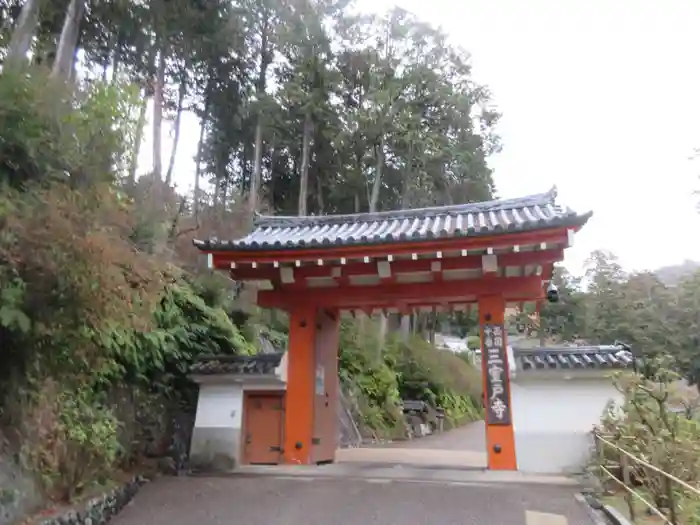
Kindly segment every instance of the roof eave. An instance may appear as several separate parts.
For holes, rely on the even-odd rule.
[[[238,252],[242,253],[259,252],[277,252],[300,251],[318,249],[331,249],[343,247],[363,248],[363,246],[394,245],[404,243],[417,243],[443,241],[447,243],[472,238],[489,237],[510,234],[532,233],[533,232],[563,228],[572,228],[578,231],[585,225],[594,213],[590,211],[584,214],[571,214],[552,222],[540,221],[521,228],[505,229],[501,228],[497,229],[476,230],[465,235],[443,236],[430,236],[414,239],[408,237],[396,239],[389,241],[383,238],[377,240],[371,239],[363,239],[358,242],[310,243],[296,243],[292,242],[285,244],[280,243],[276,244],[242,243],[246,238],[237,241],[225,241],[193,240],[194,246],[202,252]]]
[[[296,227],[304,226],[308,223],[319,224],[334,224],[360,221],[364,222],[394,220],[417,215],[425,216],[484,211],[495,209],[512,209],[535,205],[554,204],[557,196],[557,190],[555,185],[546,192],[527,196],[507,199],[501,199],[445,206],[441,206],[351,214],[324,215],[318,216],[286,216],[254,214],[253,223],[255,228]]]

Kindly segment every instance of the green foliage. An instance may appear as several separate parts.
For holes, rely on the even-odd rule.
[[[469,349],[473,350],[474,349],[478,349],[481,347],[481,343],[480,336],[478,335],[470,335],[467,339],[467,344]]]
[[[24,457],[33,471],[38,473],[45,488],[53,497],[62,501],[69,501],[77,494],[97,483],[103,483],[109,480],[121,450],[117,437],[119,423],[109,408],[95,398],[94,393],[85,388],[69,390],[49,380],[37,387],[37,392],[29,396],[29,406],[23,421],[25,440],[23,444]]]
[[[345,319],[341,324],[339,348],[339,375],[341,384],[350,389],[360,401],[360,410],[366,427],[381,434],[393,434],[401,423],[400,395],[396,373],[390,368],[386,358],[380,359],[370,349],[378,349],[379,342],[376,337],[376,330],[361,331],[357,323]]]
[[[82,185],[88,181],[108,181],[112,179],[119,164],[113,162],[123,157],[133,132],[133,121],[129,119],[130,109],[136,101],[134,91],[123,86],[111,86],[98,83],[79,93],[51,80],[45,72],[34,69],[30,71],[5,72],[0,79],[0,178],[0,184],[8,184],[17,188],[33,183],[66,182]]]
[[[4,417],[20,431],[24,457],[51,496],[68,500],[93,484],[104,482],[129,452],[120,448],[118,434],[121,423],[106,400],[117,384],[188,402],[195,391],[187,378],[188,367],[199,355],[249,353],[255,350],[227,316],[225,296],[215,293],[213,283],[184,277],[164,259],[138,251],[133,244],[133,204],[126,200],[118,185],[124,145],[132,131],[130,90],[98,84],[79,93],[46,88],[50,81],[39,70],[0,75],[0,92],[10,98],[0,100],[0,154],[0,340],[0,406]]]
[[[672,286],[667,285],[652,272],[628,273],[624,271],[614,254],[598,250],[591,254],[584,280],[574,278],[562,268],[555,268],[553,279],[560,291],[560,301],[556,303],[543,303],[539,318],[535,314],[531,304],[517,314],[516,323],[530,334],[538,334],[542,340],[551,339],[565,342],[584,341],[590,344],[610,344],[620,341],[630,345],[636,356],[645,358],[640,364],[640,371],[651,377],[655,372],[653,367],[657,357],[669,355],[672,359],[672,368],[691,384],[697,385],[700,380],[700,338],[697,334],[700,329],[700,271],[680,279]]]
[[[105,361],[102,370],[96,370],[95,380],[109,383],[127,378],[134,382],[160,389],[170,396],[174,389],[183,387],[182,381],[174,381],[184,378],[194,359],[200,356],[242,354],[254,354],[254,348],[241,334],[222,309],[209,307],[203,298],[197,295],[186,282],[177,282],[167,287],[153,313],[154,325],[148,332],[127,331],[117,327],[102,334],[101,343],[110,359]]]
[[[477,418],[479,414],[475,407],[479,405],[481,394],[481,378],[479,373],[472,365],[451,352],[437,350],[427,342],[417,337],[399,345],[395,354],[395,369],[399,378],[399,387],[403,398],[423,400],[431,404],[445,409],[448,424],[454,425]]]
[[[342,384],[359,400],[361,416],[366,427],[377,434],[395,437],[404,433],[404,424],[400,404],[402,399],[424,400],[433,406],[444,408],[448,425],[455,425],[480,418],[480,390],[481,382],[478,372],[468,363],[451,353],[438,350],[418,337],[403,344],[396,335],[388,336],[382,346],[377,337],[378,329],[371,323],[362,324],[345,319],[341,325],[339,372]]]
[[[615,381],[616,386],[625,398],[621,407],[610,407],[603,416],[600,431],[605,438],[634,456],[691,485],[695,486],[700,475],[700,423],[694,413],[671,411],[679,402],[675,388],[679,376],[669,368],[671,361],[667,358],[654,358],[653,373],[647,376],[639,374],[617,374]],[[667,478],[656,470],[630,460],[632,478],[643,487],[656,507],[667,512],[670,504]],[[700,523],[700,515],[688,509],[698,509],[700,498],[674,483],[673,503],[683,516],[681,523]],[[619,453],[607,447],[604,458],[606,463],[619,462]]]
[[[22,280],[16,278],[0,284],[0,327],[7,330],[13,331],[17,331],[24,334],[28,333],[31,327],[31,320],[21,308],[24,301],[24,297],[26,286]]]

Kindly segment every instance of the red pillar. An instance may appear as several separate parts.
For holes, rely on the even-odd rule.
[[[314,426],[314,399],[315,361],[316,307],[300,307],[290,312],[286,402],[285,403],[284,446],[284,459],[286,464],[310,464],[312,457],[312,442]]]
[[[504,322],[505,310],[505,300],[500,296],[486,296],[478,298],[478,306],[481,329],[482,369],[483,380],[488,468],[492,470],[517,470],[510,386],[509,368],[507,350],[507,333]]]

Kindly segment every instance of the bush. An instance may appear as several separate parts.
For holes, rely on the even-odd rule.
[[[448,426],[453,426],[480,418],[480,410],[476,408],[480,405],[482,381],[479,372],[470,364],[451,352],[438,350],[423,339],[416,337],[405,343],[399,343],[394,359],[402,397],[423,400],[434,406],[444,408]]]
[[[654,371],[646,377],[640,374],[620,374],[615,377],[615,385],[624,396],[624,403],[618,407],[609,407],[602,419],[600,430],[605,438],[634,456],[683,481],[695,486],[700,478],[700,423],[685,411],[675,412],[670,405],[678,375],[670,369],[668,360],[660,358],[648,369]],[[667,478],[653,469],[630,461],[633,479],[642,486],[658,509],[667,509],[669,505]],[[675,497],[683,501],[679,506],[687,509],[700,503],[696,496],[687,493],[675,483]],[[607,448],[604,460],[607,464],[619,462],[619,454]],[[683,523],[696,523],[696,521],[683,521]]]
[[[380,351],[376,328],[369,322],[366,330],[361,330],[358,323],[346,319],[341,322],[339,348],[339,375],[341,383],[348,392],[358,407],[361,425],[368,431],[380,437],[397,437],[404,434],[405,430],[400,403],[401,399],[396,375],[386,360],[380,357]]]
[[[480,336],[478,335],[470,335],[467,339],[467,347],[471,350],[481,349],[481,343]]]
[[[69,501],[76,495],[95,484],[104,483],[110,479],[121,451],[117,436],[119,423],[112,413],[104,404],[96,402],[93,393],[84,388],[75,390],[64,389],[52,380],[46,380],[27,400],[29,404],[23,418],[23,456],[31,470],[39,474],[39,478],[46,492],[56,500]]]
[[[422,339],[414,337],[404,344],[396,334],[389,335],[380,347],[377,328],[372,322],[365,322],[363,327],[353,320],[345,319],[341,325],[339,364],[341,382],[358,404],[362,421],[369,431],[381,437],[403,437],[406,430],[401,407],[401,399],[424,400],[433,406],[444,408],[448,427],[480,418],[481,381],[480,374],[469,364],[450,352],[438,350]]]
[[[133,390],[142,390],[154,398],[184,398],[185,403],[195,392],[187,377],[188,365],[202,354],[252,353],[254,349],[220,307],[223,300],[206,282],[193,282],[162,258],[137,250],[134,244],[134,205],[119,186],[124,156],[132,138],[130,90],[97,84],[77,94],[54,85],[38,71],[0,75],[0,341],[0,415],[18,431],[24,459],[53,497],[67,500],[93,484],[103,483],[130,451],[119,448],[119,421],[106,399],[115,385],[126,384]]]

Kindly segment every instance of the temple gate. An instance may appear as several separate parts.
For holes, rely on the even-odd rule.
[[[482,360],[488,465],[491,470],[517,470],[504,321],[506,304],[543,301],[554,263],[563,260],[565,248],[572,245],[574,234],[590,219],[591,212],[580,214],[556,204],[556,189],[546,193],[520,198],[423,209],[344,215],[309,217],[256,216],[253,232],[241,239],[194,241],[197,248],[207,254],[209,267],[229,272],[234,280],[258,282],[257,302],[260,307],[285,309],[290,315],[286,404],[283,449],[286,464],[312,464],[335,460],[335,413],[338,395],[337,354],[339,317],[342,310],[407,314],[414,310],[440,311],[463,310],[477,304],[481,326]]]

